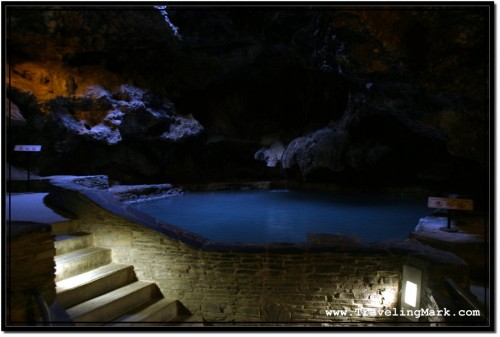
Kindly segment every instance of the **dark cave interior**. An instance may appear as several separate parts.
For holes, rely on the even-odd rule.
[[[474,290],[489,315],[490,216],[493,178],[492,49],[493,5],[488,2],[412,4],[322,3],[271,4],[175,3],[169,6],[139,3],[116,4],[80,3],[71,4],[3,2],[4,32],[4,160],[6,183],[7,239],[15,243],[6,259],[21,282],[35,272],[48,289],[47,299],[55,296],[55,234],[98,244],[117,260],[125,261],[186,305],[201,323],[244,321],[249,318],[270,322],[292,301],[287,319],[312,323],[328,305],[348,303],[356,311],[361,303],[372,308],[386,308],[385,300],[398,307],[407,262],[426,271],[422,297],[427,307],[455,306]],[[307,241],[296,246],[270,240],[270,246],[215,242],[129,208],[126,202],[199,191],[274,189],[336,192],[389,194],[429,201],[423,207],[430,215],[420,219],[407,238],[365,245],[344,234],[306,232]],[[9,280],[22,291],[9,290],[13,305],[23,316],[31,300],[25,294],[24,283]],[[47,252],[21,236],[36,231]],[[287,232],[295,232],[290,220],[276,226]],[[370,220],[369,227],[385,234],[388,230]],[[37,152],[19,151],[20,144],[30,144]],[[225,216],[227,202],[212,209]],[[242,226],[239,219],[229,221],[232,227]],[[249,298],[237,303],[244,289]],[[39,182],[30,191],[30,177]],[[187,208],[198,211],[203,201]],[[453,278],[461,284],[448,289]],[[425,321],[429,326],[440,325],[431,319]],[[450,319],[452,325],[469,321]],[[237,305],[225,305],[232,297]],[[42,265],[40,255],[50,263]]]
[[[356,186],[421,186],[437,190],[464,193],[484,193],[489,189],[490,150],[489,59],[490,15],[488,6],[359,6],[218,6],[174,5],[162,10],[148,6],[6,6],[7,28],[6,82],[7,86],[6,117],[7,162],[15,168],[26,169],[27,156],[12,151],[13,144],[41,144],[43,151],[30,157],[32,174],[43,176],[63,174],[81,175],[106,174],[117,184],[141,183],[276,180]]]

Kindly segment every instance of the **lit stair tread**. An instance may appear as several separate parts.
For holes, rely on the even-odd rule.
[[[154,283],[150,282],[140,281],[135,282],[115,290],[82,303],[67,309],[67,312],[72,319],[75,319],[93,311],[97,309],[105,306],[130,295],[144,288],[154,285]],[[129,310],[133,309],[135,307],[130,307]]]
[[[87,256],[104,251],[108,251],[110,249],[106,249],[97,247],[89,247],[81,249],[75,251],[56,256],[55,255],[55,260],[56,264],[66,263],[71,261],[74,260],[80,259],[86,256]]]
[[[93,235],[89,233],[79,232],[74,233],[58,235],[54,238],[54,245],[56,249],[56,256],[58,256],[74,251],[88,247],[93,247],[94,240]]]
[[[89,233],[83,232],[76,232],[74,233],[58,235],[54,237],[54,241],[59,242],[59,241],[68,240],[79,238],[83,236],[90,235]]]
[[[109,264],[105,265],[81,274],[62,280],[56,283],[56,292],[58,293],[79,287],[83,285],[91,283],[95,281],[106,277],[120,270],[133,267],[129,265],[124,265],[113,263]]]
[[[115,321],[117,323],[138,322],[142,322],[146,320],[150,316],[155,313],[171,305],[175,306],[174,307],[172,316],[170,319],[176,318],[177,310],[177,305],[176,300],[169,299],[165,298],[162,298],[142,309],[136,312],[128,314],[120,318]],[[170,320],[166,320],[167,323]]]

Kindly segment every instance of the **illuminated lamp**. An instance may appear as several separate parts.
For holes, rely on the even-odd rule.
[[[411,311],[420,310],[420,300],[421,288],[422,272],[415,268],[405,265],[403,267],[402,287],[401,298],[401,309],[405,312]],[[419,318],[412,315],[405,315],[406,318],[412,321],[418,321]]]

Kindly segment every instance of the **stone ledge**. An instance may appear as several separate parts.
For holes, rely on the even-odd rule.
[[[122,202],[132,202],[139,201],[150,200],[158,198],[164,198],[172,195],[176,195],[183,192],[181,188],[177,188],[170,184],[156,184],[152,185],[122,185],[110,187],[108,190],[117,197],[118,200]]]
[[[443,227],[447,227],[447,218],[439,216],[428,216],[419,220],[419,223],[416,228],[415,232],[411,233],[411,237],[418,239],[419,238],[430,241],[434,241],[447,242],[451,244],[463,244],[484,243],[486,235],[472,234],[462,231],[460,226],[453,225],[450,227],[456,231],[452,232],[448,232],[439,229]]]
[[[413,240],[385,241],[372,244],[364,244],[359,239],[347,235],[339,234],[308,233],[308,242],[304,244],[282,243],[258,244],[215,242],[199,235],[161,221],[144,213],[129,205],[120,202],[109,189],[98,189],[89,187],[89,184],[81,184],[82,180],[89,179],[93,181],[94,177],[58,176],[51,179],[51,184],[55,187],[80,193],[100,207],[118,216],[162,234],[170,238],[181,242],[193,248],[213,252],[224,252],[296,254],[307,252],[313,253],[332,252],[355,254],[387,254],[406,255],[411,254],[436,263],[449,263],[459,265],[465,264],[465,262],[452,253],[433,248]],[[146,191],[143,186],[112,187],[111,190],[127,193],[131,191]],[[249,183],[242,188],[264,188],[267,183]],[[171,184],[163,184],[151,189],[155,191],[159,189],[168,189]],[[222,189],[228,184],[211,184],[209,188]],[[234,184],[229,184],[231,188],[236,188]],[[74,181],[79,180],[79,185]]]
[[[416,257],[433,263],[434,264],[442,264],[462,266],[467,266],[467,263],[462,259],[453,253],[429,246],[416,240],[410,239],[399,241],[391,241],[374,244],[374,246],[385,250],[390,253],[401,255],[407,255]]]
[[[269,189],[272,183],[268,181],[259,181],[257,182],[228,182],[220,183],[198,184],[183,184],[183,187],[191,191],[210,191],[233,190],[242,190],[265,189]]]

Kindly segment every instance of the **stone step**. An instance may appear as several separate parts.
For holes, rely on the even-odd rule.
[[[55,256],[56,270],[56,276],[55,281],[57,282],[76,275],[83,273],[112,262],[111,257],[111,250],[97,247],[89,247],[74,251],[64,254]]]
[[[52,234],[56,235],[61,235],[69,233],[79,232],[80,230],[80,224],[79,220],[73,220],[55,222],[51,223],[51,230]]]
[[[128,312],[150,301],[156,297],[162,297],[155,283],[142,281],[138,281],[87,301],[67,309],[67,312],[76,325],[103,325],[115,319],[124,315]]]
[[[89,233],[79,232],[61,235],[57,235],[54,239],[54,243],[56,251],[56,256],[68,253],[77,250],[93,246],[94,240],[93,235]]]
[[[184,314],[177,315],[171,322],[170,326],[194,327],[200,327],[205,326],[205,324],[202,316],[200,315],[192,315],[189,313],[182,313]]]
[[[109,264],[69,278],[60,281],[56,283],[56,298],[63,308],[67,308],[83,302],[129,284],[137,280],[133,266],[129,265],[122,265],[114,263]]]
[[[136,323],[155,323],[159,324],[171,322],[177,317],[180,304],[180,302],[176,300],[161,298],[162,299],[157,299],[140,307],[113,321],[114,322],[106,326],[133,326],[138,324]]]

